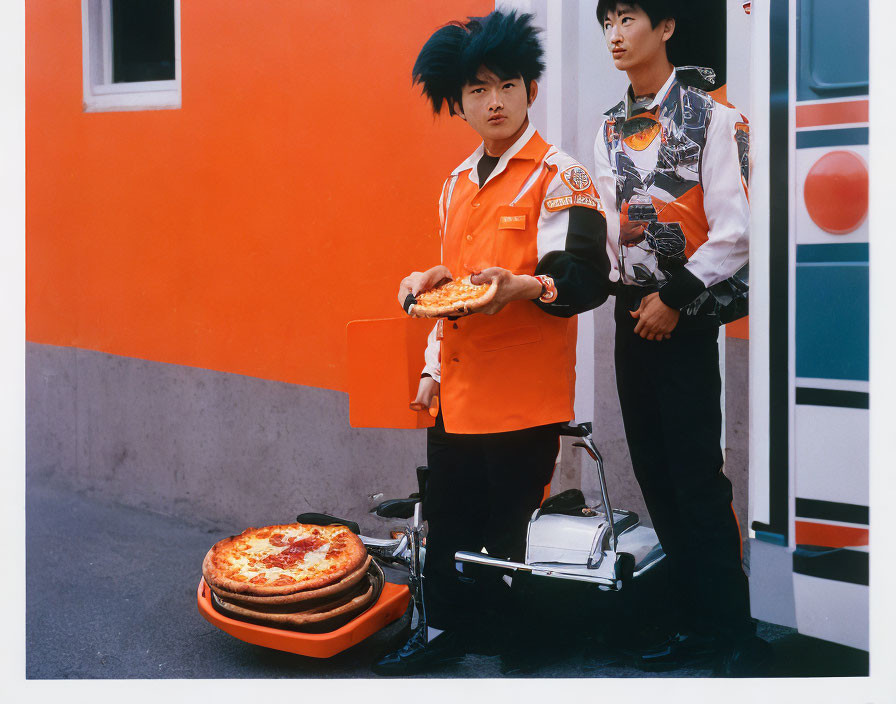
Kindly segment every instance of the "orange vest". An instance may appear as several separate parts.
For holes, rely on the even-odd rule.
[[[575,377],[576,318],[562,318],[546,314],[531,301],[512,301],[496,315],[476,314],[453,321],[443,320],[440,352],[441,366],[441,408],[446,432],[468,434],[504,432],[573,419]],[[543,162],[550,147],[536,132],[519,152],[509,159],[504,171],[494,176],[481,188],[470,179],[470,168],[455,173],[446,183],[442,197],[442,262],[456,278],[494,265],[518,274],[534,274],[537,263],[537,227],[545,192],[558,167]]]

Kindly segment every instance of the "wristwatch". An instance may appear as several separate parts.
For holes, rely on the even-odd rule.
[[[544,275],[536,275],[534,278],[542,284],[542,291],[538,298],[542,302],[549,303],[555,300],[558,294],[553,280],[551,277]]]

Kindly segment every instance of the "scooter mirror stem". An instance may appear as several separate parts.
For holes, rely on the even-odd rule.
[[[415,529],[421,529],[423,524],[422,511],[422,501],[418,501],[414,507],[414,511],[412,527]]]
[[[618,544],[615,527],[615,518],[609,498],[605,477],[602,457],[596,447],[590,435],[583,437],[582,441],[574,442],[573,446],[584,448],[592,458],[595,461],[602,501],[609,526],[613,552],[617,551]]]

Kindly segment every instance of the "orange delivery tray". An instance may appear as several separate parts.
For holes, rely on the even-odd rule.
[[[410,599],[410,592],[407,586],[386,582],[376,603],[357,617],[334,631],[323,633],[307,633],[253,624],[232,618],[217,611],[212,604],[212,591],[201,577],[197,592],[197,601],[199,612],[208,622],[232,636],[247,642],[269,648],[315,658],[329,658],[360,642],[399,618],[405,613]]]

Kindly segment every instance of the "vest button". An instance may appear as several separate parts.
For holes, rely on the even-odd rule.
[[[472,240],[473,242],[473,236],[469,234],[467,235],[466,236],[466,240],[471,242]]]
[[[454,328],[452,329],[458,329],[459,327],[457,323],[453,323],[452,327]]]
[[[458,361],[459,363],[459,358],[455,357],[450,361],[457,363]]]

